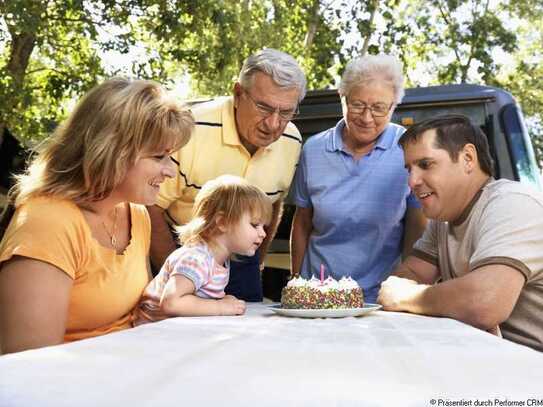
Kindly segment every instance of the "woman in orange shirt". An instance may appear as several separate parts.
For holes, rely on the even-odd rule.
[[[0,244],[0,344],[2,353],[16,352],[99,335],[130,327],[133,320],[133,311],[148,280],[148,255],[150,240],[150,225],[145,205],[154,205],[161,181],[174,175],[175,169],[169,155],[188,141],[194,124],[192,115],[171,98],[155,82],[114,78],[96,87],[85,96],[68,119],[59,127],[30,165],[27,173],[20,176],[9,196],[15,212]]]

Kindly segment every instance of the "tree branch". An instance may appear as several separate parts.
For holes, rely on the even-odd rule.
[[[369,22],[368,22],[370,29],[373,25],[373,22],[377,11],[379,7],[379,0],[372,0],[371,4],[372,6],[372,10],[370,16]],[[366,37],[365,37],[363,45],[361,52],[361,56],[362,56],[366,55],[368,50],[372,32],[370,31]]]
[[[308,30],[304,42],[304,48],[306,53],[308,53],[310,48],[313,43],[314,37],[316,33],[317,29],[318,21],[319,14],[320,0],[313,0],[311,12],[311,16],[309,22]]]
[[[323,3],[322,7],[321,8],[323,12],[328,10],[334,3],[336,3],[337,0],[331,0],[328,5],[327,5]]]
[[[451,28],[452,24],[451,20],[449,17],[448,13],[446,13],[442,6],[441,1],[438,1],[438,8],[442,17],[447,25]],[[451,47],[455,55],[456,59],[460,65],[461,66],[463,65],[461,56],[459,53],[456,42],[455,44],[451,44]]]
[[[26,72],[26,75],[32,75],[36,73],[46,71],[50,71],[58,73],[63,75],[66,73],[64,72],[52,67],[45,67],[43,68],[39,68],[31,70]]]
[[[36,37],[34,33],[23,33],[16,35],[12,35],[11,48],[8,62],[6,68],[7,72],[12,75],[16,87],[20,86],[24,80],[25,72],[28,66],[30,57],[35,45]]]

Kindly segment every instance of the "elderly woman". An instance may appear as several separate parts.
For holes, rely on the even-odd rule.
[[[0,244],[0,344],[2,353],[21,351],[104,334],[130,327],[132,323],[132,312],[149,280],[148,257],[150,242],[150,222],[145,206],[155,204],[161,181],[174,175],[175,169],[169,155],[187,142],[194,124],[192,115],[166,94],[158,84],[146,81],[133,81],[115,78],[96,87],[83,99],[65,123],[60,126],[31,164],[27,173],[19,177],[11,196],[15,212]]]
[[[367,302],[375,302],[380,284],[389,274],[403,251],[408,251],[424,229],[425,219],[415,198],[411,194],[407,183],[408,175],[404,165],[403,153],[397,141],[405,129],[390,122],[393,111],[404,95],[402,66],[393,56],[379,55],[355,59],[347,65],[339,88],[344,116],[336,126],[310,138],[304,146],[294,181],[294,201],[297,207],[293,222],[291,237],[292,273],[304,277],[319,276],[320,265],[324,265],[326,274],[336,278],[351,276],[361,285]]]

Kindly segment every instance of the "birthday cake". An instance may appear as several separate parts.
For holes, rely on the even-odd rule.
[[[286,287],[282,289],[281,304],[283,308],[294,309],[327,309],[358,308],[363,306],[363,294],[362,290],[355,280],[349,277],[343,277],[338,281],[331,277],[323,281],[314,277],[310,280],[299,277],[289,281]]]

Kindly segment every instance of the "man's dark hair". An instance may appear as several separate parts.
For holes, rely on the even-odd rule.
[[[411,126],[401,137],[399,141],[400,145],[404,148],[409,144],[418,141],[424,132],[434,129],[436,132],[435,147],[446,150],[453,162],[457,162],[459,153],[467,143],[475,146],[480,167],[482,171],[491,176],[494,174],[493,160],[490,154],[487,137],[480,128],[472,123],[468,117],[461,115],[444,115],[434,118],[425,120]]]

